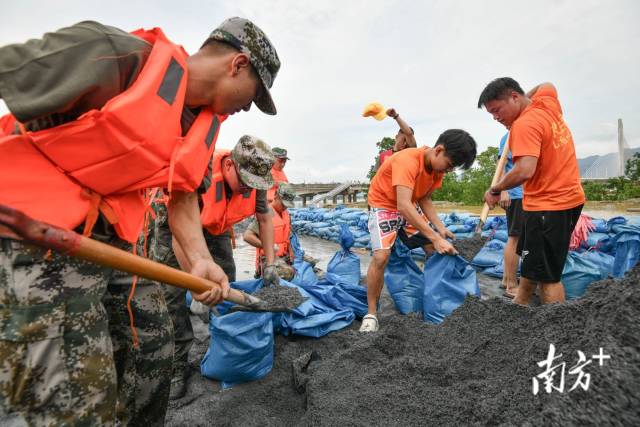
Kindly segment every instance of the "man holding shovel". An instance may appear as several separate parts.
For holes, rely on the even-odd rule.
[[[94,22],[83,22],[25,43],[0,48],[0,95],[13,115],[13,133],[0,139],[0,203],[23,211],[32,217],[68,229],[75,229],[118,247],[131,247],[142,233],[151,198],[149,188],[166,188],[170,196],[168,211],[176,251],[180,251],[191,273],[219,284],[208,291],[193,296],[206,304],[215,304],[229,293],[227,277],[210,255],[203,237],[196,190],[200,185],[214,149],[220,123],[230,114],[249,109],[253,101],[268,114],[276,114],[269,91],[280,65],[275,50],[263,32],[247,19],[233,18],[222,23],[192,57],[157,29],[129,33]],[[142,293],[135,290],[130,277],[66,256],[33,249],[6,232],[0,237],[0,424],[70,425],[97,425],[162,423],[166,411],[172,362],[172,329],[160,287],[141,283]],[[130,332],[126,306],[137,315]],[[130,337],[139,338],[139,346],[134,346]]]
[[[487,85],[480,95],[477,108],[484,107],[494,118],[510,130],[509,147],[513,155],[514,167],[485,193],[485,200],[490,207],[494,207],[500,200],[501,192],[522,185],[524,190],[523,207],[523,229],[516,249],[522,259],[520,283],[514,302],[527,306],[536,287],[540,284],[540,295],[543,303],[563,302],[565,298],[563,285],[560,280],[568,252],[571,235],[580,215],[585,199],[581,183],[572,135],[564,120],[555,87],[549,83],[540,84],[526,94],[515,80],[505,77],[496,79]]]

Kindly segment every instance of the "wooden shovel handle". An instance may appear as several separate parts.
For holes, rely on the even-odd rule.
[[[145,278],[189,290],[196,293],[204,292],[219,284],[134,254],[86,237],[72,231],[64,229],[32,219],[23,213],[0,203],[0,231],[5,230],[4,235],[11,238],[19,237],[27,243],[47,249],[51,249],[69,256],[73,256],[103,266],[112,268]],[[255,303],[259,299],[232,288],[226,300],[239,304],[248,305]],[[12,233],[7,233],[7,228]]]
[[[498,182],[501,177],[508,158],[509,151],[509,143],[507,139],[504,147],[503,152],[499,160],[495,171],[492,179],[491,186],[492,188]],[[480,216],[480,221],[483,225],[485,223],[490,209],[488,204],[485,202],[482,210]]]

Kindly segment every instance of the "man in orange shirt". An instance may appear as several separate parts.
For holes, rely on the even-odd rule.
[[[560,280],[568,252],[570,239],[585,201],[585,196],[582,188],[572,135],[564,121],[556,89],[551,83],[540,84],[525,94],[516,80],[506,77],[493,80],[481,93],[478,103],[478,108],[484,107],[494,118],[510,130],[509,147],[512,152],[514,168],[485,193],[485,201],[492,207],[500,201],[500,192],[523,184],[523,227],[517,250],[522,259],[520,284],[514,302],[527,306],[535,289],[539,283],[542,303],[564,302],[565,298],[563,285]]]
[[[368,202],[371,208],[368,225],[371,238],[373,256],[367,272],[367,289],[368,313],[363,319],[360,332],[374,332],[378,330],[377,305],[383,286],[383,274],[390,255],[390,251],[398,235],[409,248],[432,246],[438,253],[456,254],[456,249],[445,238],[455,238],[439,218],[431,200],[431,195],[436,189],[441,187],[444,174],[460,166],[467,170],[473,163],[476,156],[476,142],[467,132],[457,129],[450,129],[441,134],[433,148],[426,147],[405,149],[385,161],[372,180],[368,195]]]

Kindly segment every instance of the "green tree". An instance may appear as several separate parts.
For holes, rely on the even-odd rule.
[[[635,182],[640,181],[640,152],[636,152],[631,159],[627,160],[625,168],[625,176],[630,180]]]
[[[367,175],[367,179],[371,180],[377,171],[380,165],[380,152],[392,149],[395,143],[395,139],[389,137],[385,137],[376,143],[378,149],[378,153],[375,158],[374,163],[371,167]]]
[[[479,154],[473,167],[459,175],[452,173],[445,175],[442,187],[433,194],[433,199],[437,200],[455,202],[461,202],[468,205],[477,205],[482,203],[484,193],[490,186],[498,159],[498,148],[494,147],[488,147],[485,151]]]

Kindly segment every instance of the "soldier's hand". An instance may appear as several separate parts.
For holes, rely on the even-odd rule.
[[[276,265],[269,265],[264,268],[263,273],[263,281],[265,286],[278,285],[280,284],[280,279],[276,269]]]
[[[398,115],[395,109],[393,108],[389,108],[386,112],[387,116],[394,118]]]
[[[196,262],[191,270],[191,274],[200,277],[205,278],[218,284],[218,286],[214,286],[211,290],[198,294],[192,293],[193,298],[197,301],[209,306],[215,306],[224,300],[224,298],[228,297],[230,289],[228,279],[221,267],[212,260],[203,259]]]

